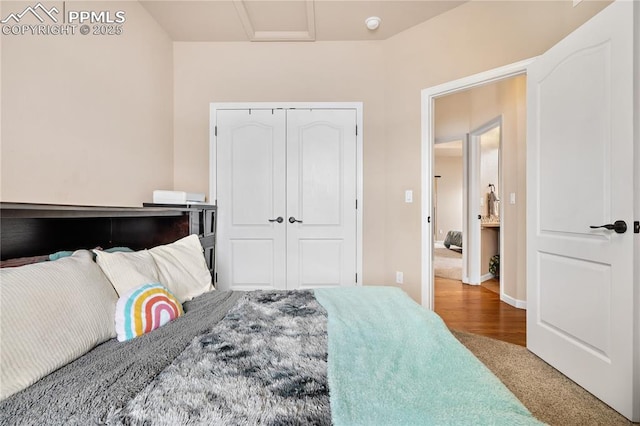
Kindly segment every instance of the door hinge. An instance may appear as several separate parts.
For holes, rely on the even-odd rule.
[[[358,208],[358,201],[356,198],[355,203],[355,207],[357,211]]]
[[[218,135],[218,131],[217,124],[214,129],[214,135],[216,136]]]
[[[634,221],[634,233],[639,234],[640,234],[640,221]]]
[[[355,281],[357,284],[358,280],[358,275],[356,272],[355,277]]]
[[[358,134],[358,127],[356,124],[356,126],[355,133],[357,137]]]
[[[431,218],[432,217],[428,216],[427,221],[429,223],[431,223]]]
[[[218,274],[216,271],[215,276],[215,281],[217,284],[218,280]]]

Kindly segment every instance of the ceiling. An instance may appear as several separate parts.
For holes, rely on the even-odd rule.
[[[463,153],[463,140],[455,140],[457,141],[444,142],[434,144],[434,149],[435,157],[462,157]],[[499,150],[500,146],[500,127],[495,127],[480,135],[481,151]]]
[[[434,152],[436,157],[462,157],[463,153],[463,149],[462,140],[453,141],[442,143],[438,143],[434,144]]]
[[[385,39],[458,6],[466,1],[443,0],[278,0],[140,0],[141,4],[168,33],[174,41],[329,41],[352,40],[380,40]],[[369,31],[364,23],[369,16],[379,16],[383,21],[376,31]]]

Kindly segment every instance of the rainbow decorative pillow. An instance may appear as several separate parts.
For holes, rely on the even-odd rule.
[[[128,291],[119,299],[116,306],[115,325],[118,341],[124,341],[129,340],[154,330],[181,316],[184,312],[180,303],[172,293],[160,284],[145,284]]]

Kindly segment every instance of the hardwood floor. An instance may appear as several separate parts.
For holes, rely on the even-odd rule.
[[[436,313],[441,316],[449,328],[486,336],[516,344],[526,347],[526,311],[515,308],[501,301],[499,294],[482,286],[472,286],[463,284],[459,281],[435,277],[435,290],[434,297]]]

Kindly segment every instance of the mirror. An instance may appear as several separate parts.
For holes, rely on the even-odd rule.
[[[499,170],[500,154],[500,127],[497,126],[480,135],[480,192],[481,196],[480,201],[480,210],[481,220],[483,224],[500,224],[500,201],[499,190],[500,174]]]

